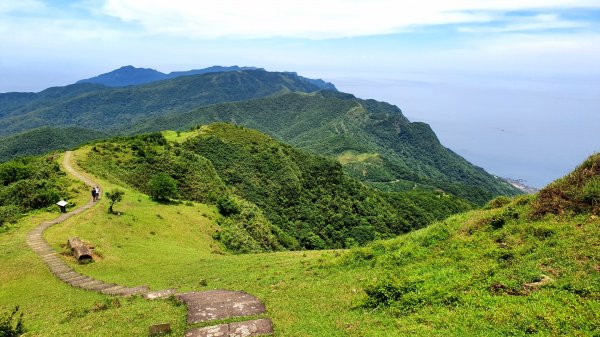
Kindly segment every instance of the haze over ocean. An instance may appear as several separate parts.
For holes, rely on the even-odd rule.
[[[524,180],[531,186],[539,188],[568,173],[592,153],[600,151],[600,80],[593,77],[561,77],[511,78],[499,76],[464,76],[441,75],[429,76],[423,74],[407,73],[393,76],[400,79],[385,79],[329,78],[340,90],[353,93],[359,97],[383,100],[398,106],[411,121],[421,121],[430,124],[443,144],[473,163],[498,176]]]

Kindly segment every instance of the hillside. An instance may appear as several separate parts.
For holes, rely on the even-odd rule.
[[[316,249],[349,247],[379,238],[391,237],[426,225],[432,221],[469,208],[470,203],[443,193],[419,191],[400,193],[386,193],[368,188],[343,173],[341,165],[332,160],[302,152],[253,130],[222,123],[202,127],[196,131],[183,134],[169,133],[170,142],[159,133],[137,136],[133,138],[96,143],[81,166],[99,176],[119,184],[133,187],[145,193],[150,193],[149,183],[155,176],[165,173],[176,180],[180,199],[219,205],[224,216],[220,223],[223,229],[218,238],[234,251],[243,252],[268,251],[286,249]]]
[[[3,138],[0,138],[0,163],[20,156],[39,155],[55,150],[64,150],[73,148],[83,143],[102,138],[107,138],[108,134],[98,131],[74,127],[62,128],[57,128],[41,127]]]
[[[292,91],[310,92],[320,90],[320,87],[299,76],[289,73],[267,72],[263,70],[212,73],[189,76],[183,76],[168,80],[151,83],[144,85],[119,88],[110,88],[99,84],[83,83],[48,89],[36,94],[24,93],[12,93],[0,94],[0,137],[43,126],[58,127],[74,126],[102,131],[107,131],[123,128],[128,128],[137,123],[140,119],[191,110],[200,106],[226,102],[238,101]]]
[[[373,279],[364,288],[364,292],[356,301],[370,316],[399,325],[398,335],[427,334],[428,328],[432,335],[477,335],[496,336],[536,334],[557,336],[562,335],[594,336],[600,333],[600,267],[598,263],[600,256],[600,220],[597,215],[600,198],[600,155],[596,154],[587,160],[571,174],[549,185],[537,195],[519,197],[513,200],[502,198],[489,204],[486,211],[475,211],[452,217],[427,228],[392,240],[379,242],[353,251],[341,258],[339,262],[342,270],[369,269]],[[377,309],[379,314],[370,314]]]
[[[127,285],[147,284],[153,289],[177,288],[181,290],[239,289],[255,295],[266,303],[275,327],[275,336],[508,336],[542,335],[547,336],[594,336],[599,334],[600,292],[598,216],[582,209],[557,215],[535,215],[535,206],[543,196],[521,196],[515,199],[500,198],[489,204],[487,208],[454,216],[400,237],[347,251],[309,251],[230,255],[212,237],[222,229],[215,222],[220,216],[216,207],[197,203],[157,203],[135,190],[99,179],[105,191],[117,187],[125,191],[124,199],[118,206],[119,216],[107,214],[105,197],[87,213],[50,228],[44,235],[56,251],[63,252],[65,238],[76,236],[94,244],[99,259],[92,264],[78,265],[65,256],[65,260],[79,272],[104,281]],[[0,234],[0,304],[2,314],[18,305],[25,314],[24,323],[29,335],[42,336],[82,335],[121,336],[146,335],[150,324],[171,321],[175,337],[190,327],[184,323],[185,308],[173,300],[147,301],[140,298],[120,299],[70,287],[56,279],[24,243],[24,234],[44,220],[59,216],[55,207],[20,220],[8,232]],[[599,176],[589,169],[598,166],[597,154],[567,178],[558,181],[559,190],[577,200],[583,195],[594,196],[592,182]],[[76,158],[84,161],[91,148],[76,150]],[[187,134],[166,133],[168,140],[192,136]],[[82,200],[89,199],[87,190],[73,189],[84,195]],[[592,197],[580,205],[596,205]],[[570,183],[576,181],[583,183],[576,188]]]
[[[258,129],[294,146],[322,155],[336,157],[344,166],[345,171],[357,179],[384,190],[403,191],[414,189],[441,189],[481,205],[497,195],[517,195],[519,191],[501,179],[495,178],[480,168],[473,165],[441,144],[429,126],[424,123],[412,123],[404,117],[400,109],[384,102],[358,99],[348,94],[322,91],[313,94],[290,93],[241,102],[218,104],[197,109],[187,113],[172,115],[148,120],[137,125],[130,132],[144,132],[160,130],[164,128],[186,130],[196,125],[218,121],[225,121]]]

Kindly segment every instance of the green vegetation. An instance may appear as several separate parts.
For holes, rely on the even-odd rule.
[[[36,129],[30,130],[14,135],[0,139],[0,162],[8,161],[19,156],[41,155],[50,151],[71,149],[83,143],[98,139],[108,138],[108,134],[102,132],[86,129],[74,127],[62,128],[56,128],[42,127]]]
[[[161,172],[151,178],[148,183],[148,189],[150,192],[150,196],[156,200],[161,201],[169,201],[169,199],[178,197],[177,181],[165,173]]]
[[[93,139],[104,138],[106,133],[114,135],[133,134],[169,129],[188,130],[199,124],[218,122],[229,122],[259,130],[287,143],[316,154],[338,158],[343,164],[345,172],[359,180],[385,191],[408,191],[413,189],[431,191],[439,189],[482,206],[497,195],[515,195],[521,193],[505,182],[492,176],[441,145],[427,124],[409,122],[397,107],[383,102],[358,99],[349,94],[320,89],[328,88],[326,83],[310,80],[291,73],[278,73],[261,70],[247,70],[180,77],[144,85],[115,88],[86,83],[57,88],[51,88],[36,94],[0,93],[0,137],[42,126],[59,127],[75,126],[83,129],[69,129],[70,135],[60,136],[56,129],[47,128],[9,139],[5,148],[0,147],[0,160],[29,153],[78,145]]]
[[[106,197],[110,200],[108,211],[111,214],[115,214],[114,210],[113,208],[116,203],[121,201],[123,197],[124,193],[124,191],[116,188],[112,190],[105,193]]]
[[[0,337],[17,337],[25,332],[23,321],[23,315],[22,311],[17,317],[15,317],[18,313],[20,307],[16,306],[11,313],[7,314],[4,318],[0,318]]]
[[[148,120],[135,126],[130,132],[156,131],[166,128],[181,130],[194,128],[198,124],[224,121],[257,129],[296,147],[318,154],[337,158],[343,165],[346,172],[355,178],[385,191],[406,191],[414,189],[432,191],[439,189],[481,205],[498,195],[515,195],[521,193],[505,182],[490,175],[480,168],[474,166],[442,145],[427,124],[409,122],[398,108],[383,102],[358,99],[351,95],[337,92],[322,91],[315,93],[289,93],[246,101],[220,104],[203,107],[187,113],[173,114]]]
[[[469,203],[444,193],[417,191],[402,193],[386,193],[370,189],[344,174],[341,165],[335,161],[296,150],[256,131],[223,123],[210,125],[193,132],[196,136],[168,134],[172,143],[158,133],[96,144],[81,166],[116,183],[122,183],[149,194],[160,201],[154,190],[157,177],[171,188],[176,180],[181,199],[216,204],[224,217],[218,221],[224,231],[215,235],[232,250],[239,252],[255,252],[285,249],[316,249],[348,247],[381,238],[387,238],[424,226],[433,221],[470,208]]]
[[[425,334],[430,326],[432,335],[480,335],[495,336],[518,335],[569,335],[594,336],[600,333],[600,277],[598,261],[600,257],[600,238],[596,234],[600,227],[593,200],[584,203],[586,192],[599,175],[600,156],[594,155],[572,173],[548,186],[537,196],[519,197],[507,203],[503,200],[488,211],[477,211],[451,217],[444,221],[393,240],[377,242],[365,247],[356,249],[343,256],[337,263],[348,271],[368,268],[374,280],[364,286],[364,292],[357,300],[357,308],[370,315],[391,318],[400,329],[397,334]],[[563,210],[558,217],[555,210]],[[376,309],[380,314],[371,314]]]
[[[394,239],[375,242],[367,246],[346,251],[307,251],[233,255],[227,254],[212,236],[223,231],[215,222],[222,217],[216,206],[196,203],[166,204],[156,202],[140,192],[102,180],[97,180],[104,189],[121,188],[126,192],[120,206],[124,215],[116,217],[105,212],[108,202],[106,198],[99,200],[100,205],[49,229],[44,236],[58,252],[67,238],[75,235],[93,244],[100,259],[93,264],[79,265],[67,258],[67,262],[79,272],[101,280],[130,286],[146,284],[153,289],[177,288],[181,291],[219,289],[243,290],[256,296],[265,302],[276,329],[276,336],[294,337],[327,336],[518,336],[532,335],[551,336],[565,335],[594,336],[599,334],[600,308],[599,237],[600,221],[594,213],[548,214],[530,221],[538,196],[521,196],[495,208],[464,213]],[[60,215],[56,210],[52,213],[38,211],[20,220],[13,230],[0,235],[0,312],[9,311],[19,303],[29,334],[38,336],[88,335],[93,336],[135,336],[147,334],[148,325],[160,322],[170,322],[177,337],[187,329],[184,307],[171,301],[148,301],[138,298],[118,299],[70,287],[55,278],[24,242],[26,233],[40,222]],[[76,158],[85,161],[91,147],[76,151]],[[241,213],[245,212],[239,198],[232,194],[232,201]],[[81,201],[90,199],[86,189],[80,189]],[[505,220],[501,227],[492,225],[495,217]]]
[[[44,126],[57,127],[76,126],[82,128],[102,131],[127,130],[137,123],[140,119],[152,116],[159,116],[186,111],[202,106],[224,102],[238,101],[267,96],[281,92],[297,91],[310,92],[320,90],[319,86],[311,83],[296,75],[288,73],[267,72],[263,70],[247,70],[242,71],[210,73],[192,76],[185,76],[138,86],[111,88],[97,84],[83,83],[48,89],[36,94],[24,94],[16,93],[0,94],[0,136],[7,136],[14,133]]]
[[[33,210],[45,208],[54,204],[61,199],[68,200],[72,193],[69,188],[71,184],[64,174],[60,170],[58,165],[55,160],[55,155],[44,157],[25,157],[0,164],[0,230],[8,223],[14,222],[24,214]]]
[[[539,192],[539,197],[535,203],[533,212],[534,216],[539,217],[549,214],[555,214],[560,215],[587,212],[600,216],[600,154],[595,154],[589,158],[575,170],[565,177],[554,182]]]

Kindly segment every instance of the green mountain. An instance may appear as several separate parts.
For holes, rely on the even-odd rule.
[[[195,131],[177,136],[172,131],[168,141],[160,132],[95,144],[85,160],[80,163],[83,168],[115,183],[132,187],[150,195],[152,191],[151,181],[164,173],[176,181],[181,199],[216,204],[224,216],[220,223],[222,229],[217,236],[229,249],[239,252],[250,252],[286,249],[308,249],[341,248],[365,243],[374,239],[390,237],[424,226],[433,221],[470,208],[470,203],[450,195],[438,192],[413,191],[401,193],[389,193],[368,188],[345,174],[340,164],[328,158],[312,155],[281,143],[266,135],[243,127],[220,123],[205,126]]]
[[[336,157],[350,175],[372,186],[387,191],[432,190],[440,189],[479,204],[483,204],[497,195],[514,195],[520,193],[514,187],[474,166],[442,145],[428,125],[423,123],[411,123],[396,106],[373,100],[360,100],[349,94],[322,89],[330,85],[324,81],[305,79],[295,73],[277,73],[260,70],[246,70],[177,77],[144,85],[114,88],[88,83],[48,89],[36,94],[22,93],[0,94],[0,137],[44,126],[55,128],[76,127],[116,135],[131,134],[168,129],[186,130],[200,124],[222,121],[243,125],[259,130],[287,143],[316,154]],[[10,155],[0,155],[2,161],[17,155],[40,152],[42,148],[35,144],[6,150]],[[69,144],[80,143],[98,138],[96,132],[80,137],[74,134]],[[37,139],[56,138],[57,130],[43,129],[36,134]],[[47,150],[63,147],[65,143],[49,143]]]
[[[139,123],[130,132],[149,132],[166,128],[183,130],[201,124],[217,121],[225,121],[250,127],[267,133],[292,145],[318,154],[336,157],[343,164],[345,171],[355,178],[384,190],[403,191],[414,189],[441,189],[481,205],[497,195],[515,195],[519,193],[515,188],[502,180],[490,175],[482,169],[473,165],[441,144],[429,126],[424,123],[411,123],[397,107],[384,102],[358,99],[349,94],[326,91],[311,93],[289,93],[252,100],[220,104],[199,108],[187,113],[166,116]]]
[[[322,89],[317,85],[293,73],[278,73],[261,70],[213,73],[190,76],[183,76],[168,80],[156,82],[144,85],[119,88],[111,88],[97,84],[84,83],[55,88],[50,88],[36,94],[24,93],[12,93],[0,94],[0,137],[43,126],[60,127],[74,126],[104,131],[114,130],[120,128],[128,128],[137,123],[139,119],[187,111],[201,106],[225,102],[238,101],[267,96],[278,93],[291,91],[312,92]]]

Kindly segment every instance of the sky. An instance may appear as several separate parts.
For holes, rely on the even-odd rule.
[[[214,65],[258,66],[274,71],[296,71],[302,75],[330,80],[341,89],[365,98],[377,98],[398,105],[410,119],[430,123],[444,144],[492,173],[526,179],[540,186],[561,175],[583,160],[582,154],[600,150],[600,137],[590,133],[590,125],[600,125],[598,106],[600,70],[600,0],[425,0],[413,1],[391,0],[256,0],[250,1],[222,0],[216,1],[158,0],[82,0],[76,1],[0,0],[0,92],[21,91],[39,91],[51,86],[65,85],[128,65],[152,68],[165,72],[203,68]],[[506,157],[506,153],[541,152],[543,145],[548,150],[550,143],[534,139],[544,132],[553,133],[566,148],[555,149],[572,153],[572,158],[562,159],[550,169],[543,164],[530,165],[529,172],[506,169],[527,164],[527,158]],[[499,122],[505,134],[530,134],[516,145],[490,131]],[[538,178],[540,166],[551,171]],[[559,133],[566,125],[568,133]]]

